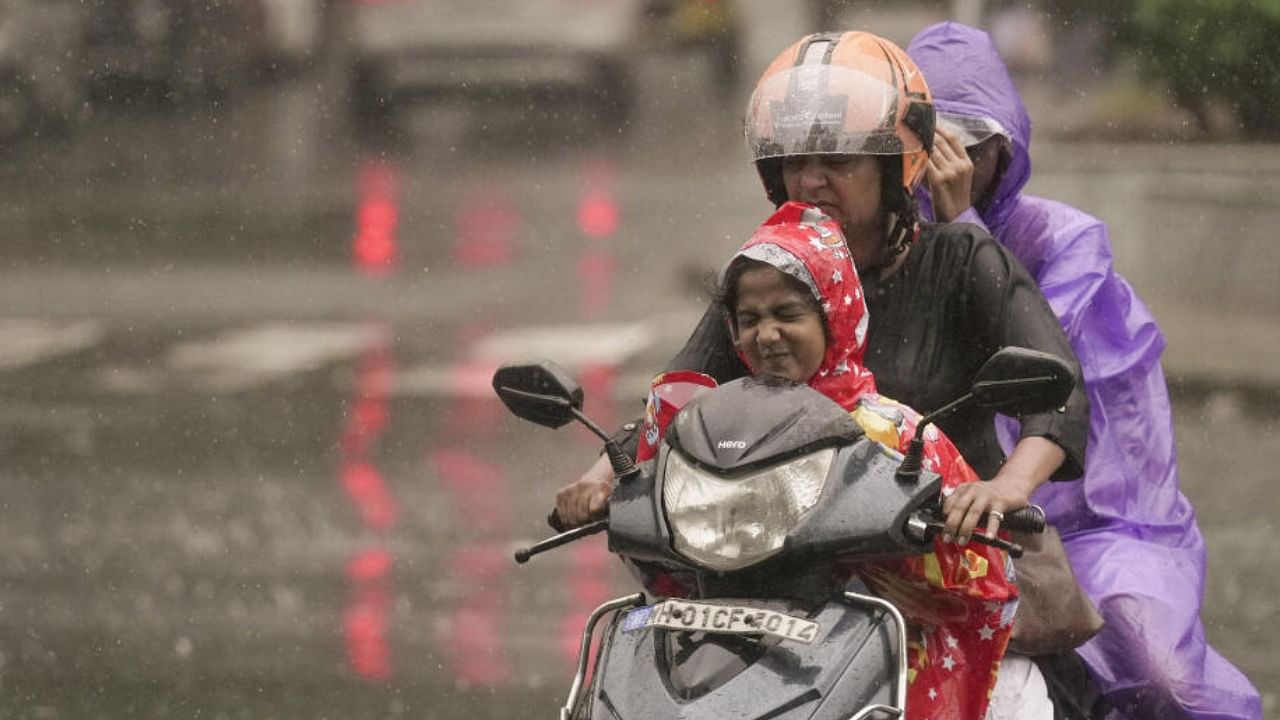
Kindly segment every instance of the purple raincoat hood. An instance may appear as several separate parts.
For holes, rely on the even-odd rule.
[[[1011,163],[1000,180],[992,204],[982,218],[994,235],[999,236],[998,228],[1003,225],[1013,208],[1013,201],[1028,181],[1031,171],[1029,149],[1031,130],[1031,121],[1023,102],[991,38],[984,31],[954,22],[943,22],[920,31],[906,49],[923,73],[932,93],[937,110],[961,115],[994,119],[1011,134]]]

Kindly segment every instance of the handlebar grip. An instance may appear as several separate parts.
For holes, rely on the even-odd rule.
[[[569,525],[565,524],[560,517],[557,510],[553,509],[547,516],[547,522],[550,527],[558,533],[562,533],[572,529]]]
[[[1032,504],[1018,510],[1005,514],[1001,524],[1001,529],[1031,534],[1044,532],[1046,525],[1045,513],[1039,506]]]

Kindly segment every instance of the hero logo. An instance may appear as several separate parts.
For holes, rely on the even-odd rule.
[[[742,440],[722,440],[717,443],[716,450],[731,449],[744,449],[747,447],[747,443]]]

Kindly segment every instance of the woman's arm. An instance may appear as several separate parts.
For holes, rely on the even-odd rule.
[[[608,498],[612,490],[614,477],[607,455],[601,454],[579,479],[559,489],[555,497],[556,512],[564,526],[575,527],[603,518],[606,514]]]
[[[1048,352],[1069,362],[1077,384],[1063,408],[1021,417],[1022,433],[1012,452],[989,482],[957,489],[944,500],[946,535],[967,542],[983,514],[988,514],[986,533],[991,534],[998,530],[1001,514],[1027,505],[1033,492],[1048,479],[1077,479],[1083,470],[1089,424],[1089,405],[1080,367],[1054,313],[1029,274],[1008,251],[986,235],[976,240],[965,269],[967,310],[975,335],[995,347],[1018,346]]]
[[[667,365],[666,371],[693,370],[710,376],[721,383],[747,375],[747,370],[737,355],[719,306],[711,303],[684,346]],[[607,511],[607,501],[613,485],[613,473],[606,456],[602,455],[577,480],[559,489],[556,495],[556,509],[561,521],[570,526],[578,526],[604,517]],[[627,424],[614,436],[626,453],[635,457],[638,420]]]
[[[974,242],[965,270],[967,314],[976,336],[995,348],[1014,346],[1047,352],[1067,362],[1076,381],[1074,389],[1062,407],[1019,417],[1022,427],[1020,441],[1032,437],[1044,438],[1059,446],[1064,454],[1061,463],[1049,476],[1054,480],[1074,480],[1082,476],[1089,428],[1089,405],[1080,365],[1056,316],[1033,279],[1013,255],[988,235],[983,235]]]

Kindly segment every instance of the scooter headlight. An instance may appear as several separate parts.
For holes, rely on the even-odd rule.
[[[817,503],[836,455],[835,448],[828,448],[748,476],[730,479],[718,477],[696,467],[676,452],[668,453],[663,484],[663,503],[673,533],[675,548],[682,555],[717,571],[732,571],[758,563],[781,550],[787,535]]]

